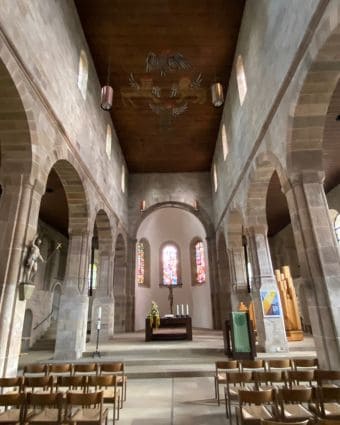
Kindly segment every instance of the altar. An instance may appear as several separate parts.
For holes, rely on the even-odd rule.
[[[162,340],[192,340],[192,322],[191,317],[187,316],[176,316],[172,317],[160,318],[160,324],[158,328],[151,326],[150,320],[147,318],[145,321],[145,341]]]

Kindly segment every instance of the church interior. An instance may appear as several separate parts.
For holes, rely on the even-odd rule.
[[[116,361],[126,367],[108,423],[170,425],[231,423],[236,412],[231,409],[232,401],[218,381],[217,362],[254,357],[270,368],[270,360],[287,359],[291,368],[296,358],[312,359],[320,370],[336,371],[340,383],[340,148],[338,133],[340,129],[340,0],[96,0],[0,0],[0,380],[23,375],[35,364],[38,376],[47,375],[47,367],[70,364],[76,376],[76,364],[95,364],[96,375],[106,372],[103,364]],[[239,409],[240,425],[246,422]]]

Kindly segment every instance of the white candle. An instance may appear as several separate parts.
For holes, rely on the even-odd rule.
[[[189,316],[189,306],[190,305],[186,304],[186,315]]]
[[[101,329],[101,321],[102,320],[98,319],[96,325],[96,329],[99,330]]]
[[[98,307],[97,314],[97,319],[100,320],[101,320],[102,311],[102,307]]]
[[[179,312],[179,306],[177,303],[176,308],[176,314],[178,317],[180,313]]]
[[[184,316],[184,304],[181,304],[181,315]]]

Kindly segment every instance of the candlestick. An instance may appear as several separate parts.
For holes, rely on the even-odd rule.
[[[102,311],[102,307],[98,307],[97,314],[97,319],[100,320],[101,320]]]
[[[189,316],[189,306],[190,305],[186,304],[186,315]]]
[[[177,303],[176,308],[176,315],[179,316],[180,315],[179,310],[179,306]]]
[[[184,304],[181,304],[181,315],[184,316]]]

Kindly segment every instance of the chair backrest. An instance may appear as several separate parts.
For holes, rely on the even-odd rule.
[[[286,388],[281,388],[283,389],[279,389],[279,400],[284,403],[303,403],[312,401],[313,397],[313,389],[311,388],[300,388],[296,389]]]
[[[48,367],[48,374],[57,376],[60,375],[72,375],[72,364],[68,363],[64,363],[62,364],[49,364]]]
[[[4,388],[9,388],[13,389],[10,391],[14,391],[21,392],[23,383],[23,379],[20,375],[20,377],[6,378],[0,378],[0,389],[1,393],[4,393]]]
[[[285,376],[284,372],[277,370],[273,371],[254,371],[253,374],[253,378],[256,384],[259,386],[264,383],[265,384],[280,383],[284,384],[285,382]]]
[[[66,393],[66,399],[67,405],[72,406],[79,406],[88,407],[92,406],[94,407],[102,405],[103,401],[103,391],[92,392],[88,393],[74,393],[71,391]]]
[[[96,363],[79,363],[73,365],[73,374],[75,375],[79,374],[83,375],[88,374],[97,374],[98,370],[98,364]]]
[[[6,411],[8,407],[14,407],[22,409],[23,408],[25,404],[26,396],[24,393],[10,393],[6,394],[0,394],[0,406],[6,407]]]
[[[303,369],[301,368],[317,369],[319,366],[318,359],[316,358],[295,358],[297,359],[292,359],[293,366],[295,370],[298,370],[299,368]]]
[[[317,424],[320,425],[340,425],[340,419],[318,419],[318,420]]]
[[[227,386],[231,384],[236,385],[242,385],[246,383],[253,382],[253,374],[250,370],[245,372],[227,372],[226,374]]]
[[[294,385],[298,385],[302,382],[307,382],[310,386],[312,385],[312,381],[314,381],[314,370],[294,370],[292,371],[287,371],[286,374],[288,383],[290,387],[293,387]]]
[[[320,397],[320,401],[323,402],[333,402],[340,403],[340,387],[319,387],[318,389],[318,393]]]
[[[288,369],[292,370],[292,363],[290,359],[270,359],[266,361],[266,365],[269,372],[270,371],[273,369]]]
[[[117,376],[115,375],[102,375],[100,376],[89,376],[87,382],[87,387],[92,387],[99,388],[99,389],[103,387],[117,387]]]
[[[62,408],[63,394],[58,392],[56,393],[27,393],[27,405],[34,407],[44,407],[48,406],[51,407]]]
[[[215,364],[215,368],[217,373],[219,372],[217,371],[235,370],[239,370],[239,365],[237,360],[229,360],[227,361],[216,361]]]
[[[113,374],[111,373],[120,374],[124,374],[124,370],[125,370],[123,362],[114,362],[110,363],[104,363],[100,364],[100,373],[108,373]]]
[[[265,365],[264,360],[262,359],[257,359],[253,360],[241,360],[240,363],[240,368],[242,371],[246,369],[264,369]]]
[[[322,386],[324,381],[340,381],[340,371],[330,370],[315,370],[314,373],[315,380],[317,381],[318,385]]]
[[[253,391],[247,390],[240,390],[239,393],[239,399],[240,405],[245,404],[254,404],[258,405],[273,402],[275,401],[275,391],[272,389],[265,389],[267,390],[256,391],[258,390]]]
[[[26,393],[28,388],[30,388],[33,393],[35,388],[42,388],[45,390],[49,388],[51,392],[53,391],[54,381],[53,376],[42,376],[38,377],[26,377],[24,378],[23,387]]]
[[[39,376],[46,376],[47,374],[48,369],[48,365],[44,364],[31,364],[24,366],[23,373],[24,376],[34,376],[32,375]]]
[[[262,420],[261,423],[261,425],[287,425],[287,422],[274,421],[268,420]],[[289,425],[308,425],[309,421],[309,419],[305,419],[307,420],[292,422],[290,420]]]
[[[82,389],[85,391],[85,389],[87,382],[87,376],[83,376],[77,375],[79,376],[58,376],[57,379],[57,391],[62,387],[68,388],[69,390]]]

